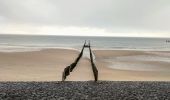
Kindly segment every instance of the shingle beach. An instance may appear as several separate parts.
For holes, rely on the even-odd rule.
[[[69,81],[65,81],[67,82],[0,82],[0,100],[51,100],[71,100],[69,99],[76,100],[170,100],[170,82],[130,82],[132,81],[126,82],[106,81],[101,81],[97,82],[89,81],[84,82],[78,81],[73,81],[75,82]]]

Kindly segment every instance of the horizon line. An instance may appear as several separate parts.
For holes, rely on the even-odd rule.
[[[70,36],[75,37],[84,37],[82,36],[87,37],[116,37],[120,38],[118,37],[127,38],[125,37],[134,38],[170,38],[170,37],[165,36],[167,37],[159,36],[161,37],[155,36],[156,37],[152,36],[121,36],[107,35],[90,35],[92,36],[88,35],[63,35],[49,34],[12,34],[8,33],[2,34],[0,32],[0,35],[14,35],[27,36],[68,36],[72,37]]]

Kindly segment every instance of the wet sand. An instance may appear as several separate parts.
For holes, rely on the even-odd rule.
[[[170,58],[169,53],[170,55],[170,52],[166,51],[154,51],[150,52],[146,51],[119,50],[94,50],[95,57],[96,63],[99,73],[99,80],[118,81],[170,81],[170,63],[168,62],[154,60],[147,60],[152,58],[148,58],[148,56],[153,56],[153,59],[154,58],[158,56],[160,57]],[[72,63],[78,55],[79,51],[68,49],[47,49],[45,50],[25,52],[14,52],[8,53],[0,52],[0,81],[61,81],[62,75],[64,68]],[[94,80],[92,71],[89,59],[87,58],[82,58],[78,64],[77,66],[66,80],[67,81],[83,81]],[[140,60],[141,55],[147,56],[146,60]],[[111,61],[107,62],[108,58],[110,60],[111,58]],[[137,57],[137,58],[134,58],[134,56]],[[139,56],[140,59],[138,59]]]
[[[63,69],[68,65],[74,61],[79,52],[74,50],[60,49],[48,49],[46,50],[37,51],[25,52],[20,52],[4,53],[0,53],[0,81],[54,81],[56,80],[60,81],[62,76]]]
[[[114,80],[121,81],[170,81],[170,62],[159,61],[158,59],[153,59],[151,60],[150,56],[154,58],[158,56],[166,57],[166,58],[170,59],[170,52],[166,51],[141,51],[123,50],[98,50],[94,51],[94,53],[96,56],[96,65],[98,66],[99,74],[99,80],[109,80],[116,81]],[[141,60],[136,60],[141,56],[147,56],[147,57]],[[111,62],[107,62],[107,60],[111,58],[112,59]],[[137,58],[133,59],[131,59],[135,56],[137,56]],[[123,58],[127,57],[126,58],[126,59]],[[123,66],[123,67],[121,66],[122,64]],[[106,60],[103,59],[108,59]],[[132,66],[133,64],[133,68]]]

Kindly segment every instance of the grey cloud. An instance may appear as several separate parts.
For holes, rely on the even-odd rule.
[[[4,17],[8,22],[17,22],[29,24],[50,25],[72,26],[87,27],[91,27],[104,28],[110,30],[108,31],[117,32],[129,31],[133,30],[138,31],[144,30],[142,31],[164,31],[169,32],[170,20],[169,21],[170,15],[170,1],[168,0],[0,0],[0,16]],[[0,17],[0,21],[1,21],[1,17]]]

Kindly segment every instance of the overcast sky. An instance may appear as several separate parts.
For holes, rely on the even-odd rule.
[[[75,35],[100,36],[122,36],[157,37],[170,37],[170,0],[0,0],[0,34],[32,34],[36,35],[40,34],[45,35]]]

